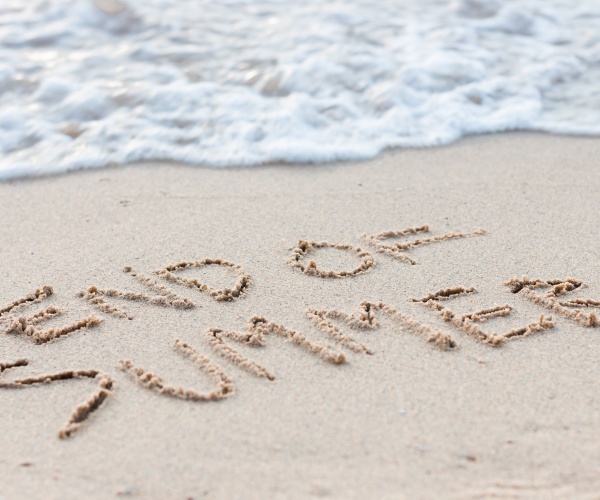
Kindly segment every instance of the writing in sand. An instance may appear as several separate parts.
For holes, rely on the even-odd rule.
[[[263,348],[270,337],[282,337],[309,355],[315,356],[334,367],[346,363],[345,350],[368,356],[375,355],[371,348],[353,337],[352,331],[374,330],[380,327],[380,318],[385,317],[400,330],[420,337],[435,348],[447,351],[454,351],[459,346],[453,334],[465,334],[488,346],[498,347],[509,341],[544,332],[555,326],[548,312],[585,327],[598,327],[600,323],[596,310],[600,308],[600,301],[569,295],[585,288],[586,284],[574,278],[532,279],[525,277],[507,279],[504,284],[511,293],[540,307],[540,317],[501,333],[490,329],[487,324],[495,318],[510,316],[515,310],[511,304],[495,305],[467,313],[457,313],[452,308],[453,299],[478,292],[474,287],[452,286],[405,300],[423,306],[440,317],[447,328],[437,328],[418,320],[397,305],[363,300],[352,312],[335,309],[309,308],[304,312],[309,325],[322,335],[325,342],[316,342],[300,331],[259,315],[250,316],[245,331],[228,331],[209,324],[202,336],[203,345],[193,346],[176,338],[173,347],[179,357],[198,368],[213,383],[211,391],[203,392],[187,387],[169,385],[162,377],[143,368],[130,359],[120,360],[119,367],[141,387],[158,394],[193,402],[214,402],[230,398],[236,391],[235,383],[222,366],[234,365],[251,376],[269,380],[277,378],[273,371],[241,353],[236,345]],[[208,295],[217,302],[230,303],[245,297],[252,289],[252,276],[240,265],[221,259],[205,259],[192,262],[186,261],[167,266],[147,276],[128,267],[123,270],[145,290],[137,292],[91,286],[78,294],[79,300],[88,302],[96,312],[61,327],[45,328],[44,323],[65,313],[67,309],[51,305],[34,312],[31,308],[46,301],[54,294],[53,286],[47,285],[0,308],[0,333],[19,336],[35,345],[58,342],[83,330],[99,328],[107,321],[134,320],[124,304],[134,301],[154,307],[174,308],[183,312],[195,310],[196,303],[172,290],[167,284],[186,287]],[[418,247],[486,235],[482,229],[466,233],[451,233],[431,237],[428,225],[362,236],[362,240],[374,253],[354,245],[301,240],[292,248],[287,263],[291,268],[313,279],[349,279],[372,270],[376,265],[374,254],[394,259],[401,265],[418,265],[413,255]],[[0,389],[30,389],[42,384],[65,383],[92,379],[96,384],[93,393],[73,410],[58,434],[60,438],[69,438],[79,430],[106,404],[115,388],[113,376],[90,367],[64,370],[56,373],[7,379],[4,372],[17,372],[31,363],[27,358],[0,362]],[[353,269],[334,271],[321,268],[310,256],[321,247],[355,255],[360,263]],[[181,270],[219,265],[232,275],[233,284],[216,290],[197,279],[183,276]]]

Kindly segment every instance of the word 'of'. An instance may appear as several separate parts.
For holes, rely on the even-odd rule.
[[[288,265],[306,274],[323,278],[341,278],[352,277],[367,271],[375,266],[375,261],[372,255],[363,249],[346,244],[333,244],[326,242],[299,240],[297,244],[293,249],[288,261]],[[391,243],[387,244],[383,242],[393,238],[403,238],[408,236],[429,233],[429,226],[425,225],[420,227],[413,227],[398,231],[388,231],[372,235],[363,235],[362,239],[368,244],[374,247],[377,252],[383,254],[412,265],[416,265],[418,263],[405,253],[417,247],[459,238],[465,238],[487,234],[485,230],[479,229],[470,233],[449,233],[439,236],[421,239],[417,238],[410,241]],[[356,268],[349,270],[335,271],[318,269],[316,261],[310,259],[305,265],[304,260],[310,253],[319,248],[331,248],[349,252],[360,258],[362,262]]]

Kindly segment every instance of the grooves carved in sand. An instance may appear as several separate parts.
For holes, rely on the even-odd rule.
[[[0,309],[0,319],[10,313],[14,313],[27,306],[34,303],[40,303],[48,297],[53,294],[53,290],[52,286],[46,285],[39,289],[38,289],[33,293],[16,300],[4,307]]]
[[[299,240],[296,246],[292,250],[292,252],[287,262],[293,268],[298,269],[305,274],[325,278],[342,278],[354,276],[365,272],[376,265],[371,253],[365,251],[360,248],[345,244],[333,244],[326,242],[320,242]],[[336,272],[328,270],[322,270],[318,268],[315,261],[310,259],[306,265],[302,261],[309,253],[318,248],[334,248],[340,250],[347,251],[356,255],[362,260],[361,264],[352,270]]]
[[[398,242],[391,244],[385,244],[384,241],[389,239],[421,234],[429,233],[429,225],[408,228],[398,231],[387,231],[372,235],[365,234],[362,237],[366,242],[374,247],[378,252],[412,265],[416,265],[418,263],[405,253],[419,246],[427,245],[459,238],[464,238],[486,234],[485,229],[478,229],[469,233],[448,233],[444,235],[421,239],[416,238],[411,241],[402,243]]]
[[[341,331],[336,325],[332,323],[332,320],[338,320],[353,328],[357,328],[357,323],[352,315],[336,310],[318,310],[311,308],[306,312],[306,316],[316,328],[332,340],[352,351],[358,353],[362,353],[371,355],[374,353],[367,346],[357,341],[350,336]],[[358,328],[364,328],[362,325]]]
[[[382,312],[401,325],[405,330],[423,337],[429,342],[442,349],[452,349],[457,345],[449,335],[419,322],[410,315],[400,312],[395,308],[386,304],[363,301],[355,312],[350,314],[342,311],[309,309],[305,315],[313,325],[329,338],[344,347],[357,353],[373,354],[372,350],[340,330],[331,320],[339,321],[355,330],[374,329],[380,325],[375,319],[376,313]],[[330,363],[337,365],[345,363],[347,359],[343,353],[334,351],[330,346],[310,341],[300,332],[269,321],[262,317],[255,316],[250,319],[246,332],[225,331],[217,328],[207,329],[206,337],[216,353],[233,364],[259,378],[275,379],[275,375],[265,367],[242,355],[225,341],[231,340],[250,347],[265,347],[267,334],[274,334],[288,339],[308,352]]]
[[[337,365],[345,363],[346,359],[343,353],[333,351],[329,346],[309,341],[306,337],[297,331],[269,321],[259,316],[253,316],[247,325],[248,333],[226,331],[214,328],[208,329],[205,335],[215,352],[235,365],[257,377],[274,380],[275,376],[267,369],[242,355],[236,350],[226,343],[225,338],[253,347],[262,347],[266,345],[265,335],[274,334],[287,339],[311,354],[315,355],[328,362]]]
[[[551,280],[529,279],[526,275],[521,278],[513,278],[504,284],[510,288],[512,293],[518,294],[537,304],[557,313],[564,317],[573,321],[585,327],[595,327],[600,326],[600,319],[595,311],[586,312],[581,308],[600,308],[600,301],[589,299],[574,299],[565,301],[561,301],[557,298],[583,288],[587,285],[581,281],[571,278],[567,278],[563,280]],[[542,296],[533,291],[537,289],[547,289],[545,294]]]
[[[207,293],[216,301],[232,301],[245,295],[251,283],[251,277],[242,267],[222,259],[205,259],[197,262],[181,262],[167,267],[156,272],[158,276],[168,281],[172,282]],[[168,287],[157,282],[156,280],[135,272],[129,266],[124,268],[124,272],[135,278],[136,282],[150,290],[154,295],[139,292],[125,291],[114,289],[101,289],[92,285],[78,295],[90,302],[94,308],[103,313],[122,319],[133,319],[124,307],[116,306],[108,302],[106,298],[111,298],[145,303],[150,305],[180,309],[192,309],[197,306],[193,301],[178,294]],[[232,269],[238,278],[233,288],[213,289],[196,279],[179,277],[174,273],[178,271],[189,268],[207,266],[210,265],[223,266]]]
[[[337,310],[320,311],[310,308],[306,315],[316,327],[335,341],[356,352],[363,352],[367,354],[372,354],[371,350],[340,331],[330,320],[338,320],[344,323],[352,329],[373,329],[381,325],[376,320],[376,313],[381,312],[386,314],[409,332],[423,337],[427,342],[432,343],[437,347],[446,350],[455,348],[457,345],[450,335],[421,323],[410,315],[399,311],[394,307],[381,302],[373,302],[363,301],[355,312],[350,314]]]
[[[216,401],[224,399],[233,393],[234,387],[232,380],[215,364],[207,357],[199,353],[189,345],[176,338],[174,348],[183,356],[189,357],[218,387],[207,393],[201,393],[192,389],[186,389],[182,387],[175,387],[165,384],[162,378],[154,373],[148,372],[142,368],[135,366],[131,360],[125,360],[121,362],[121,369],[126,372],[141,386],[149,390],[165,395],[185,400],[198,402],[203,401]]]
[[[100,312],[124,319],[134,319],[129,315],[124,307],[115,306],[107,302],[106,298],[114,298],[124,300],[141,302],[156,306],[167,307],[172,307],[178,309],[191,309],[195,307],[194,302],[177,294],[169,288],[160,284],[155,280],[133,271],[131,267],[125,267],[123,271],[131,276],[141,285],[149,289],[155,295],[149,295],[145,293],[126,291],[122,291],[114,289],[100,289],[95,286],[88,287],[85,291],[80,293],[80,296],[87,300]]]
[[[46,285],[33,293],[15,301],[1,310],[3,314],[0,318],[6,325],[2,331],[3,334],[8,334],[23,335],[37,344],[43,344],[73,332],[79,331],[85,328],[92,328],[97,326],[103,321],[93,315],[74,322],[59,328],[52,328],[44,331],[38,324],[64,314],[67,310],[52,306],[49,307],[29,316],[16,316],[15,313],[23,308],[35,303],[41,302],[53,294],[53,290],[51,286]]]
[[[197,289],[202,292],[206,292],[217,301],[232,301],[244,296],[251,283],[251,276],[240,266],[221,259],[205,259],[195,262],[183,262],[173,265],[169,265],[164,269],[157,271],[158,275],[169,281],[177,283],[188,287]],[[221,289],[213,289],[196,279],[179,277],[174,272],[190,268],[196,268],[213,265],[231,268],[238,277],[233,287]]]
[[[385,303],[363,301],[353,313],[336,310],[307,309],[306,317],[323,335],[342,348],[361,354],[374,354],[370,348],[342,330],[344,325],[353,330],[371,330],[379,327],[378,314],[385,314],[407,331],[418,335],[442,350],[458,347],[450,334],[429,326]],[[266,368],[241,354],[230,343],[235,342],[252,347],[265,347],[269,335],[283,338],[327,362],[336,365],[346,363],[346,355],[330,346],[309,340],[304,334],[258,316],[252,316],[246,332],[225,331],[215,328],[208,329],[204,338],[218,355],[253,375],[273,380],[276,376]],[[459,315],[444,305],[446,301],[476,292],[474,288],[454,287],[436,291],[413,301],[422,303],[439,314],[443,320],[485,344],[497,346],[513,338],[524,337],[554,327],[553,319],[540,316],[538,321],[502,334],[485,332],[481,325],[492,319],[509,316],[514,311],[511,305],[498,305]],[[181,262],[156,272],[160,278],[208,293],[215,301],[232,301],[245,295],[251,278],[240,266],[219,259],[205,259],[197,262]],[[580,298],[561,300],[565,295],[585,287],[584,282],[570,278],[559,280],[531,280],[526,277],[515,278],[505,283],[513,292],[584,326],[591,327],[600,325],[596,311],[590,309],[600,309],[600,301]],[[339,278],[359,274],[374,266],[374,259],[369,253],[349,245],[300,241],[288,263],[305,273],[323,277]],[[121,366],[140,386],[163,395],[190,401],[218,401],[229,397],[236,390],[230,377],[210,358],[201,354],[184,342],[176,339],[175,348],[181,355],[189,357],[217,386],[209,392],[202,393],[192,389],[170,386],[159,376],[134,365],[130,359],[122,361]],[[64,314],[64,309],[51,306],[27,317],[18,317],[16,313],[33,304],[41,303],[53,294],[52,286],[45,286],[0,308],[0,321],[6,333],[22,334],[40,344],[84,328],[97,326],[101,320],[91,316],[61,328],[43,331],[38,324]],[[75,408],[66,424],[59,432],[61,439],[73,435],[105,401],[112,391],[114,383],[110,377],[95,370],[68,370],[53,374],[18,379],[11,382],[4,381],[1,376],[4,371],[29,365],[26,359],[10,363],[0,363],[0,389],[24,388],[66,380],[98,379],[98,387],[89,399]],[[152,305],[182,309],[195,308],[194,302],[179,295],[157,281],[126,268],[126,272],[155,295],[91,287],[80,295],[100,311],[118,318],[131,318],[124,309],[106,302],[108,298],[143,302]],[[313,260],[305,266],[302,261],[312,249],[329,247],[352,252],[364,261],[354,270],[336,273],[319,269]],[[176,274],[179,270],[216,264],[230,268],[239,276],[233,287],[215,290],[194,279],[186,279]],[[415,263],[402,252],[420,245],[483,234],[482,230],[468,234],[458,233],[387,247],[375,246],[378,250],[410,263]],[[424,232],[429,228],[423,227],[371,236],[381,242],[387,238]],[[535,292],[545,290],[544,296]]]
[[[438,312],[444,321],[452,324],[457,328],[474,337],[482,343],[497,346],[513,338],[531,335],[554,327],[552,320],[541,315],[538,321],[531,323],[524,327],[516,328],[502,334],[485,332],[477,323],[484,323],[495,317],[504,317],[510,315],[513,309],[510,305],[495,306],[470,313],[459,315],[455,313],[440,302],[469,294],[476,293],[474,288],[458,287],[438,290],[420,299],[412,299],[413,302],[422,302],[428,307]]]
[[[58,434],[62,440],[71,436],[81,428],[94,412],[98,410],[111,393],[114,382],[109,376],[96,370],[68,370],[62,372],[19,379],[12,381],[5,381],[0,378],[0,389],[17,389],[30,388],[40,384],[49,384],[60,381],[71,380],[93,379],[98,381],[98,387],[90,397],[85,401],[77,406],[72,412],[67,422],[60,430]],[[14,368],[28,366],[29,362],[25,358],[14,362],[4,363],[0,363],[0,377],[4,371]]]

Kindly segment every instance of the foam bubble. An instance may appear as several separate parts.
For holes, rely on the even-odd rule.
[[[291,3],[278,0],[171,1],[81,0],[4,0],[0,14],[0,179],[148,160],[173,160],[216,167],[274,162],[317,162],[371,158],[386,148],[433,146],[452,142],[466,135],[511,130],[533,130],[572,134],[600,135],[600,5],[594,0],[583,0],[575,6],[565,0],[462,0],[442,2],[434,0],[372,1],[309,0]]]

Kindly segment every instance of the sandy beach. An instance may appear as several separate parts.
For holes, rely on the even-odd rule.
[[[0,435],[0,499],[94,498],[340,498],[423,499],[456,498],[600,498],[600,321],[599,170],[600,140],[525,133],[473,137],[436,149],[390,150],[371,162],[213,169],[159,163],[142,164],[0,183],[0,403],[3,431]]]

